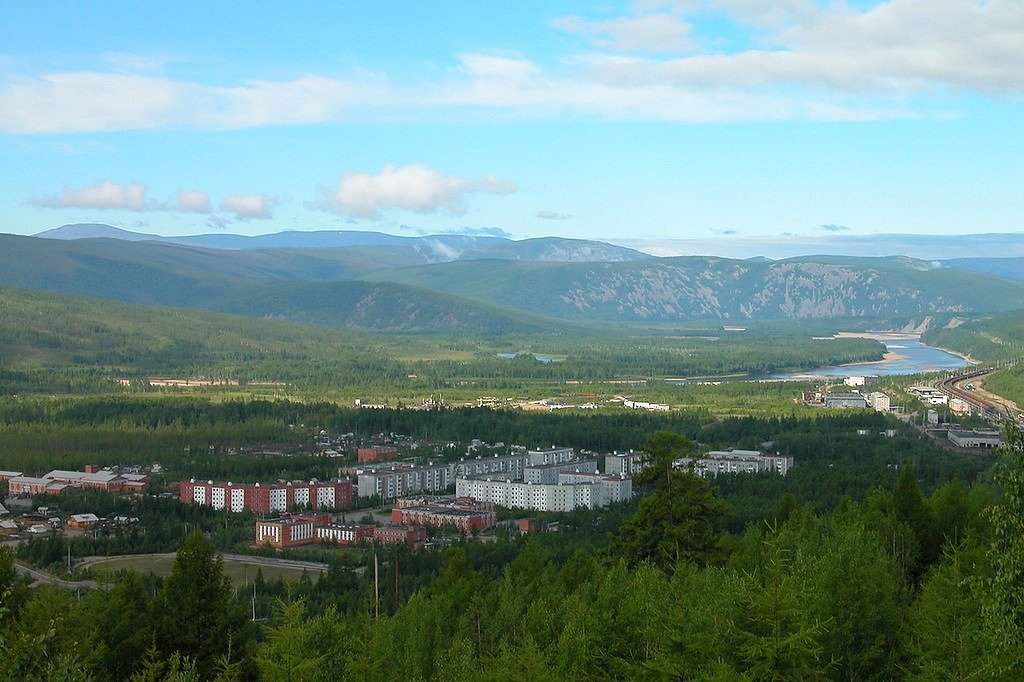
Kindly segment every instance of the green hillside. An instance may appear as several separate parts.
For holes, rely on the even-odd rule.
[[[559,328],[559,323],[535,318],[520,312],[509,312],[468,300],[389,283],[379,284],[345,280],[369,262],[363,249],[315,251],[314,255],[292,250],[254,251],[226,251],[165,244],[102,239],[62,241],[0,235],[0,285],[89,296],[136,303],[195,308],[342,327],[401,332],[531,333]]]

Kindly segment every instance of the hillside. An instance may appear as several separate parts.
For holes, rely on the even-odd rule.
[[[399,269],[369,274],[368,279],[392,281],[450,293],[458,292],[477,300],[561,319],[664,323],[695,319],[711,319],[727,321],[867,317],[940,312],[997,311],[1018,308],[1024,298],[1024,283],[903,258],[877,258],[869,259],[818,257],[778,261],[745,261],[708,257],[678,257],[621,263],[560,264],[491,262],[462,262]]]
[[[195,308],[341,327],[397,332],[458,332],[488,334],[539,332],[559,327],[558,323],[537,319],[520,312],[506,312],[478,302],[396,284],[342,281],[359,254],[332,260],[332,251],[319,258],[294,251],[222,251],[166,244],[98,239],[62,241],[0,235],[0,285],[102,298],[137,303]]]

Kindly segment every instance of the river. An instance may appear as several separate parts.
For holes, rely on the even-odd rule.
[[[925,345],[915,336],[880,336],[871,336],[884,344],[887,350],[886,359],[881,361],[833,366],[795,372],[785,372],[773,374],[768,378],[794,380],[832,378],[843,378],[851,376],[868,375],[891,376],[953,370],[971,366],[964,358],[946,351]]]

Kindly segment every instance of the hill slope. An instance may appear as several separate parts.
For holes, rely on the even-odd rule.
[[[295,251],[221,251],[166,244],[99,239],[70,242],[0,235],[0,285],[88,296],[137,303],[196,308],[343,327],[399,332],[461,332],[491,334],[547,331],[561,325],[519,312],[507,312],[478,302],[396,284],[319,280],[343,275],[350,262],[311,258]]]
[[[949,311],[996,311],[1018,308],[1024,300],[1024,283],[902,258],[865,259],[820,257],[768,262],[734,260],[711,257],[679,257],[620,263],[556,264],[492,262],[458,262],[372,273],[368,279],[392,281],[447,292],[461,292],[474,299],[560,319],[671,323],[690,319],[745,320],[869,317]]]

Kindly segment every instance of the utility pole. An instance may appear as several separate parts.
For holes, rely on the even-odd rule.
[[[374,555],[374,586],[375,608],[375,618],[379,618],[379,577],[378,556],[375,550]]]

